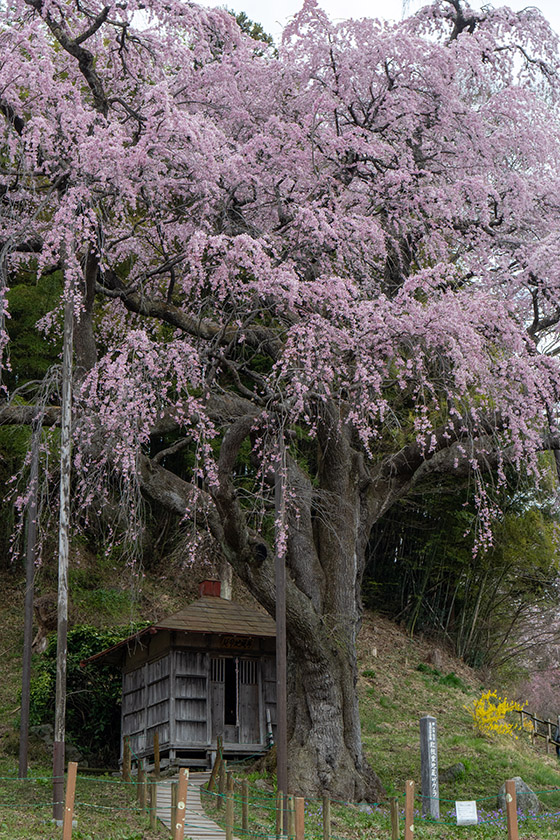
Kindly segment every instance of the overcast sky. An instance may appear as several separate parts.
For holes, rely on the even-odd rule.
[[[302,4],[302,0],[241,0],[199,0],[204,6],[224,6],[237,12],[243,11],[253,20],[260,23],[277,41],[283,27],[292,15],[298,11]],[[403,8],[403,0],[318,0],[321,6],[333,20],[345,18],[378,17],[397,20],[401,19]],[[506,3],[494,0],[493,4],[495,7],[507,5],[516,10],[532,6],[538,7],[548,19],[556,31],[560,34],[560,0],[541,0],[535,3],[519,0],[510,0]],[[408,6],[411,13],[423,5],[422,0],[409,0]],[[475,1],[470,3],[476,8],[486,4]]]

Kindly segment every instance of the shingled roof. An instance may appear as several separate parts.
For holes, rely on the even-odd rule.
[[[117,662],[123,654],[122,648],[126,646],[129,648],[141,642],[142,637],[148,634],[154,634],[161,630],[257,637],[276,637],[275,621],[267,614],[247,605],[214,596],[205,595],[171,616],[146,628],[117,644],[90,657],[82,662],[82,665],[102,659],[106,662]]]
[[[268,614],[260,612],[249,606],[215,596],[204,596],[168,618],[153,625],[155,629],[177,630],[189,632],[216,633],[248,636],[271,637],[276,636],[275,622]]]

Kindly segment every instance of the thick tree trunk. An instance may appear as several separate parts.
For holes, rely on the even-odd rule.
[[[381,782],[363,759],[357,693],[356,639],[361,619],[360,591],[368,529],[368,499],[363,494],[363,475],[349,436],[337,419],[326,416],[318,479],[313,483],[296,461],[288,458],[285,478],[287,551],[286,616],[289,657],[288,724],[288,778],[291,791],[315,796],[325,793],[344,800],[376,800],[382,791]],[[219,489],[213,494],[222,527],[216,535],[233,567],[259,602],[274,616],[275,608],[273,546],[265,546],[261,537],[250,532],[231,477],[239,446],[254,424],[254,418],[248,415],[232,425],[223,440],[219,464]]]
[[[288,689],[288,775],[290,791],[311,796],[318,796],[327,793],[336,799],[377,801],[383,790],[382,784],[365,759],[362,752],[357,686],[356,638],[360,621],[360,605],[355,599],[356,577],[348,577],[346,564],[341,564],[338,573],[329,577],[319,605],[294,581],[293,558],[288,549],[287,578]],[[234,567],[258,601],[274,616],[275,608],[272,564],[266,560],[259,565],[240,562],[238,556],[233,559]],[[308,568],[312,568],[317,556],[308,556]],[[316,579],[316,592],[321,590],[321,579]],[[361,566],[350,561],[354,568]]]
[[[99,265],[98,258],[91,250],[84,259],[84,277],[81,290],[83,307],[79,314],[74,316],[74,342],[75,364],[75,375],[78,380],[82,378],[86,372],[91,370],[97,362],[97,351],[93,321],[93,313],[95,298],[95,283]]]
[[[355,650],[337,646],[337,639],[325,631],[320,639],[316,637],[311,640],[291,634],[289,649],[289,710],[288,773],[290,789],[317,797],[328,792],[331,796],[349,801],[377,801],[383,790],[380,780],[366,762],[362,753],[358,700],[356,689],[357,670]],[[339,623],[338,634],[343,630]]]
[[[309,618],[307,632],[294,615],[288,625],[292,683],[289,738],[290,778],[295,788],[316,794],[327,793],[348,800],[376,800],[383,791],[380,781],[363,757],[358,703],[356,642],[361,620],[361,586],[369,524],[364,520],[367,498],[362,496],[360,463],[351,445],[350,431],[340,427],[337,416],[332,423],[327,416],[319,428],[322,445],[319,474],[319,488],[313,486],[295,463],[291,464],[288,481],[295,504],[290,516],[290,537],[288,541],[288,567],[306,597],[313,619]]]

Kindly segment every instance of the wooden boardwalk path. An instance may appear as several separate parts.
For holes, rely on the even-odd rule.
[[[186,806],[184,835],[195,840],[225,840],[225,831],[206,816],[201,804],[200,787],[207,782],[210,776],[210,772],[194,772],[189,775]],[[171,829],[171,784],[177,780],[179,776],[161,781],[157,783],[157,818]]]

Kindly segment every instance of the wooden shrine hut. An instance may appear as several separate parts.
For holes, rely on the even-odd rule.
[[[122,667],[122,736],[129,736],[132,753],[139,758],[149,759],[154,753],[154,736],[157,731],[163,764],[166,756],[171,764],[208,766],[216,749],[217,737],[222,735],[224,755],[240,757],[265,751],[274,739],[276,718],[275,623],[268,615],[249,606],[220,598],[220,581],[204,581],[200,586],[199,599],[174,615],[143,630],[115,646],[89,658],[87,663],[100,662],[117,664]]]

